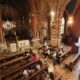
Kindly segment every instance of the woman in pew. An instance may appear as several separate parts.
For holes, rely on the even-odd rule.
[[[34,54],[33,53],[30,60],[33,61],[37,60],[39,58]]]

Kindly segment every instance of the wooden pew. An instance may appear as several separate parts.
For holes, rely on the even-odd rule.
[[[17,72],[21,70],[24,70],[26,67],[39,61],[39,60],[40,59],[36,60],[27,64],[26,64],[22,66],[18,66],[17,68],[11,69],[13,70],[6,73],[6,71],[2,73],[1,73],[0,77],[1,79],[5,79],[7,77],[12,75]]]
[[[65,59],[71,55],[71,51],[70,51],[66,52],[66,53],[61,55],[60,58],[60,62],[64,61]]]
[[[0,56],[0,63],[6,62],[16,58],[24,55],[25,53],[26,52],[20,53],[22,52],[17,52],[15,53],[11,53],[10,55],[6,56]]]
[[[29,80],[30,80],[34,77],[38,75],[38,74],[46,69],[47,69],[47,67],[49,66],[45,65],[41,68],[42,69],[38,71],[31,76],[30,75]]]
[[[48,68],[48,65],[43,65],[43,67],[38,71],[34,73],[33,74],[33,75],[28,78],[28,80],[32,80],[34,78],[38,76],[36,75],[38,75],[42,72]],[[25,80],[27,79],[23,76],[20,80]]]
[[[79,59],[80,55],[77,54],[70,62],[69,64],[65,64],[65,67],[71,71],[72,71],[72,70],[74,66],[77,62]]]
[[[19,62],[24,59],[29,58],[31,56],[26,56],[25,58],[22,56],[11,60],[4,63],[2,63],[0,64],[0,68],[7,67],[8,67],[14,64]]]
[[[40,73],[42,72],[48,68],[47,64],[46,66],[44,66],[41,68],[42,69],[36,72],[31,76],[27,79],[29,80],[32,80],[40,74],[40,75],[44,75]],[[60,73],[56,74],[54,80],[61,80],[62,74],[63,73],[59,74]],[[26,79],[23,75],[22,79],[21,77],[20,80],[26,80]],[[41,78],[37,78],[39,79],[35,79],[37,80],[41,80]]]

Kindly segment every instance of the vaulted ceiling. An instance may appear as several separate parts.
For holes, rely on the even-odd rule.
[[[64,9],[66,11],[64,12],[71,13],[76,13],[77,10],[80,5],[80,0],[0,0],[0,13],[4,14],[2,13],[13,16],[15,19],[15,20],[19,18],[19,20],[20,18],[22,22],[23,19],[23,15],[25,19],[26,17],[25,21],[26,20],[25,22],[27,23],[29,20],[29,18],[30,14],[34,13],[35,14],[38,16],[37,19],[37,21],[40,17],[40,20],[38,21],[40,24],[41,20],[43,23],[43,20],[45,20],[49,14],[51,10],[54,10],[56,12],[58,7],[59,9],[60,7],[60,11],[63,16]],[[20,23],[19,21],[19,25],[22,25],[20,24],[21,22]],[[66,6],[67,4],[67,8]]]
[[[69,15],[70,14],[75,15],[77,11],[78,9],[79,11],[80,4],[80,0],[71,0],[68,4],[67,6],[66,4],[65,12]]]
[[[15,8],[16,11],[17,11],[21,18],[23,16],[27,17],[27,15],[29,15],[29,13],[36,13],[36,14],[40,14],[45,16],[46,14],[48,14],[48,13],[50,10],[55,10],[57,5],[60,5],[58,3],[60,3],[61,6],[64,7],[65,4],[66,2],[65,0],[0,0],[0,4],[3,5],[5,4],[5,5],[8,5],[12,7]],[[68,8],[68,11],[70,8]],[[74,1],[72,0],[72,1]],[[72,3],[73,4],[73,3]],[[71,5],[71,4],[70,4]],[[72,7],[72,6],[71,6]],[[71,11],[71,10],[70,11]]]

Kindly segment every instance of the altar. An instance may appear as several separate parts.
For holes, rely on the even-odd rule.
[[[28,49],[30,47],[29,40],[20,40],[22,41],[18,41],[18,47],[17,46],[16,43],[12,43],[10,44],[10,48],[11,52],[16,52],[17,51],[17,47],[20,52],[21,49],[21,51],[24,50]]]

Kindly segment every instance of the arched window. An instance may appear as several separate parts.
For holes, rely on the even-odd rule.
[[[63,16],[61,23],[61,34],[64,34],[64,30],[65,24],[65,18]]]

